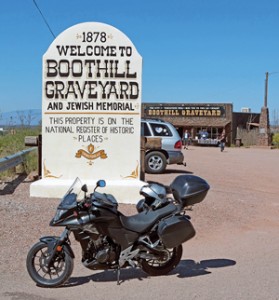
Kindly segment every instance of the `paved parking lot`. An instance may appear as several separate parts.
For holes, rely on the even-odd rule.
[[[248,148],[227,148],[221,153],[219,148],[191,147],[184,151],[187,167],[179,166],[169,166],[166,173],[161,175],[146,175],[146,180],[153,180],[168,184],[178,175],[185,173],[197,175],[207,180],[211,188],[205,200],[194,208],[190,214],[197,233],[194,239],[184,244],[184,251],[182,260],[178,267],[168,276],[150,277],[141,271],[132,269],[121,271],[121,286],[116,286],[116,273],[99,271],[93,272],[84,268],[80,263],[79,249],[73,241],[74,250],[77,256],[72,277],[68,285],[55,289],[45,289],[36,287],[27,274],[25,267],[25,259],[29,248],[40,236],[56,233],[48,225],[57,205],[57,199],[29,198],[29,180],[8,185],[2,185],[0,192],[1,231],[0,258],[0,299],[52,300],[57,299],[163,299],[258,299],[279,300],[278,280],[279,276],[279,183],[279,150]],[[121,204],[120,208],[125,213],[135,210],[134,206]]]

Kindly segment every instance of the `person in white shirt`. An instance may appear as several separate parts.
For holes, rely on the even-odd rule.
[[[183,138],[184,144],[184,149],[188,149],[189,143],[190,135],[188,131],[189,130],[185,130],[184,135],[184,140]]]

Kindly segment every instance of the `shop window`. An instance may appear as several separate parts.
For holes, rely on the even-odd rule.
[[[223,128],[211,127],[209,128],[197,128],[198,138],[201,139],[218,139],[218,138],[221,134],[223,130]]]

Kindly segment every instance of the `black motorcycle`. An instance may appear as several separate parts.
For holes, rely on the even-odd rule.
[[[175,268],[181,260],[182,254],[182,244],[194,236],[195,232],[189,216],[184,213],[189,207],[202,201],[205,197],[209,189],[208,183],[201,178],[193,175],[180,175],[168,186],[153,182],[149,182],[141,188],[140,193],[145,198],[138,202],[137,207],[138,213],[131,216],[125,216],[118,209],[118,204],[115,198],[109,194],[96,192],[96,187],[104,187],[106,184],[104,180],[99,180],[93,192],[89,196],[87,185],[81,185],[81,181],[77,178],[66,194],[57,208],[56,214],[50,222],[50,226],[64,226],[65,230],[60,237],[52,236],[45,236],[29,250],[26,263],[29,275],[40,287],[58,287],[68,280],[73,270],[75,256],[71,247],[69,236],[71,232],[80,244],[82,249],[82,262],[85,267],[94,270],[102,270],[113,269],[117,271],[117,281],[119,285],[120,269],[128,267],[140,267],[143,271],[152,276],[165,275]],[[79,199],[79,194],[83,190],[82,200]]]

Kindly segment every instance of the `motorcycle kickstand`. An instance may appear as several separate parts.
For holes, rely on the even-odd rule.
[[[117,285],[120,285],[120,267],[118,264],[117,273]]]

